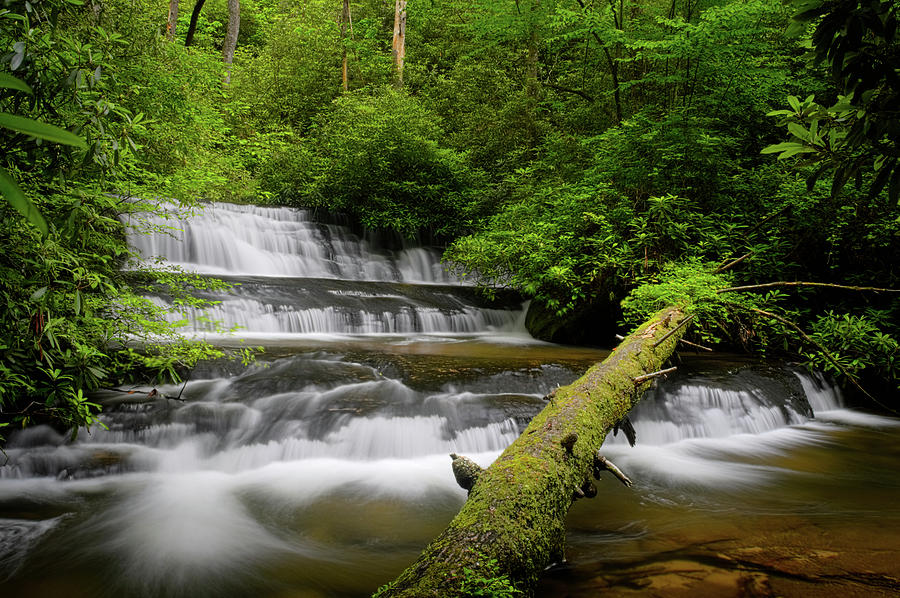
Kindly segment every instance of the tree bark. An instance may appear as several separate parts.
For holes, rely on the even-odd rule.
[[[169,0],[169,8],[166,31],[166,39],[169,41],[173,41],[175,36],[177,24],[179,7],[179,0]]]
[[[223,58],[226,70],[224,82],[227,86],[230,82],[231,68],[236,47],[240,23],[240,9],[239,0],[228,0],[228,21],[225,39],[223,45]]]
[[[399,89],[403,87],[403,72],[405,56],[405,43],[406,23],[407,15],[406,10],[407,0],[395,0],[395,12],[392,51],[394,70],[394,86]]]
[[[394,597],[443,597],[461,596],[460,586],[466,577],[497,577],[497,568],[520,590],[530,590],[547,566],[563,558],[565,543],[565,518],[577,494],[591,496],[596,492],[590,482],[592,471],[602,468],[596,455],[607,433],[628,414],[652,381],[640,378],[655,372],[672,353],[685,329],[681,324],[687,317],[679,307],[669,307],[654,316],[626,338],[608,358],[588,370],[586,374],[568,386],[557,389],[550,398],[550,404],[535,417],[521,435],[490,467],[479,474],[462,509],[445,530],[429,544],[414,563],[378,594],[379,598]]]
[[[205,0],[196,0],[191,16],[188,29],[186,33],[185,44],[186,47],[190,46],[193,42],[199,15],[204,5]]]
[[[342,83],[344,92],[349,91],[349,83],[348,60],[346,42],[347,28],[350,21],[350,9],[349,0],[343,0],[341,24],[342,56]]]

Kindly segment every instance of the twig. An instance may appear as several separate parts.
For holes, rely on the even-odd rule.
[[[175,397],[168,395],[164,395],[164,398],[183,402],[187,402],[181,398],[183,393],[190,378],[190,376],[193,370],[190,370],[185,378],[184,383],[177,397]]]
[[[578,96],[589,102],[594,102],[595,98],[591,95],[583,91],[565,87],[545,82],[543,82],[542,85],[549,88],[560,92],[573,94]]]
[[[755,251],[750,251],[742,256],[731,261],[717,268],[713,273],[718,274],[723,272],[737,265],[746,259],[754,255]]]
[[[714,352],[714,349],[698,344],[686,340],[682,338],[678,340],[685,344],[698,349],[710,352]]]
[[[692,314],[684,319],[676,326],[666,334],[660,339],[653,344],[653,348],[656,348],[674,334],[678,330],[689,322],[694,318],[694,314]]]
[[[0,408],[0,413],[6,416],[10,416],[27,415],[31,407],[36,406],[42,408],[46,406],[36,401],[32,401],[27,405],[23,409],[19,411],[11,412],[4,411]],[[40,413],[41,409],[36,412]]]
[[[756,308],[747,308],[754,312],[776,320],[792,328],[799,333],[802,338],[822,352],[826,359],[833,365],[860,391],[866,396],[880,406],[894,413],[898,413],[898,411],[880,402],[860,385],[855,376],[853,375],[840,364],[826,348],[806,334],[798,325],[787,319],[774,313]]]
[[[596,470],[605,469],[610,472],[627,487],[633,486],[633,481],[627,476],[613,463],[598,452],[595,456],[595,460],[594,464]],[[599,471],[595,471],[595,477],[597,472]]]
[[[775,212],[771,214],[755,225],[743,233],[743,238],[747,238],[751,234],[767,223],[771,220],[779,216],[790,208],[792,204],[788,203],[781,208]]]
[[[635,377],[632,379],[635,385],[638,385],[651,379],[676,371],[677,367],[674,366],[669,368],[650,373]]]
[[[813,287],[832,288],[844,290],[881,292],[898,293],[900,289],[894,289],[875,287],[853,286],[817,282],[789,281],[774,282],[752,285],[725,288],[715,291],[718,293],[736,292],[776,287]]]

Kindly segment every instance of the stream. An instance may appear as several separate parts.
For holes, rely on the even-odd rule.
[[[488,466],[545,404],[541,397],[576,378],[607,352],[538,342],[524,330],[524,307],[516,295],[502,290],[489,302],[470,284],[445,271],[435,248],[406,246],[377,236],[359,236],[342,222],[317,221],[309,211],[212,203],[205,210],[152,221],[156,233],[131,235],[132,245],[144,256],[233,283],[231,291],[203,291],[219,303],[205,313],[171,314],[189,320],[189,332],[228,347],[264,345],[256,364],[212,363],[196,368],[186,385],[150,386],[98,394],[104,424],[72,440],[45,426],[11,433],[0,475],[0,595],[12,597],[363,597],[395,577],[453,517],[467,497],[453,480],[448,453],[457,452]],[[621,434],[607,438],[603,452],[636,482],[632,489],[604,477],[597,499],[577,501],[570,514],[567,561],[548,570],[536,592],[542,598],[599,596],[897,596],[900,590],[900,420],[852,410],[826,378],[796,368],[723,355],[705,357],[683,354],[679,372],[650,390],[632,414],[638,444],[631,448]]]

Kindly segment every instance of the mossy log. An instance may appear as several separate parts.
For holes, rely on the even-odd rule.
[[[507,448],[491,466],[479,474],[465,505],[444,531],[429,544],[414,563],[393,582],[379,591],[378,597],[448,597],[465,595],[461,589],[464,579],[490,578],[505,574],[513,585],[527,593],[533,588],[544,568],[564,557],[566,516],[576,496],[585,495],[578,489],[589,488],[597,452],[610,429],[626,416],[653,380],[634,381],[640,376],[657,371],[673,352],[686,327],[680,325],[686,316],[680,308],[670,307],[660,312],[623,340],[608,358],[590,368],[586,374],[571,384],[556,390],[547,406],[532,421],[516,441]]]

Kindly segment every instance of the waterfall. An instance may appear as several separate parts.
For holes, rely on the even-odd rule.
[[[171,204],[164,204],[160,213],[140,214],[133,217],[129,241],[146,263],[160,257],[170,264],[198,273],[217,275],[332,278],[348,280],[395,281],[424,284],[460,284],[459,280],[440,265],[438,250],[432,248],[416,247],[393,251],[376,248],[353,233],[346,226],[316,223],[308,210],[278,207],[213,203],[200,210],[180,209]]]
[[[820,374],[813,375],[798,371],[762,371],[748,367],[724,379],[707,377],[681,380],[658,386],[647,394],[629,415],[641,444],[663,445],[694,438],[725,438],[742,434],[758,434],[805,422],[813,418],[813,411],[824,411],[840,407],[840,401],[832,385],[827,384]],[[608,443],[626,443],[624,436],[620,434],[608,439]]]
[[[490,304],[448,272],[440,262],[440,253],[434,248],[410,247],[395,251],[376,247],[341,225],[316,223],[307,210],[215,203],[196,213],[186,213],[170,205],[160,214],[135,214],[128,239],[146,264],[162,259],[164,263],[197,273],[223,277],[235,286],[226,291],[206,291],[199,294],[215,304],[204,310],[191,309],[175,310],[164,296],[150,298],[159,306],[171,310],[168,317],[171,322],[187,321],[190,332],[207,336],[237,328],[245,338],[301,335],[458,334],[469,335],[503,331],[525,337],[523,307],[518,299]]]
[[[444,271],[433,248],[384,249],[339,225],[316,223],[307,210],[214,204],[190,216],[170,206],[170,220],[143,215],[155,228],[151,233],[132,233],[130,240],[146,261],[160,256],[168,263],[233,283],[229,290],[199,292],[215,304],[203,313],[189,309],[169,314],[172,321],[187,319],[189,330],[218,343],[230,327],[240,327],[236,334],[268,347],[257,363],[246,366],[213,363],[197,368],[184,386],[151,384],[96,393],[104,424],[74,438],[45,426],[7,432],[6,463],[0,467],[0,593],[34,598],[67,586],[93,597],[272,596],[295,590],[312,595],[368,596],[390,572],[410,561],[467,498],[452,476],[449,453],[461,453],[487,467],[523,430],[551,390],[574,380],[605,352],[538,343],[524,332],[521,299],[501,290],[491,302]],[[635,448],[611,433],[601,450],[636,480],[627,508],[689,503],[697,497],[725,491],[739,496],[784,480],[789,451],[822,446],[847,425],[887,427],[894,421],[844,410],[839,393],[821,376],[787,368],[754,366],[731,371],[720,367],[663,381],[645,395],[631,416],[638,437]],[[616,507],[610,481],[594,504]],[[149,299],[163,308],[172,305],[161,293]]]

